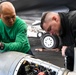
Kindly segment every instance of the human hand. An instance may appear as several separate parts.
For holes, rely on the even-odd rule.
[[[65,56],[65,53],[67,46],[62,46],[62,49],[61,50],[62,56]]]
[[[45,73],[44,72],[40,72],[40,73],[37,74],[39,75],[45,75]]]

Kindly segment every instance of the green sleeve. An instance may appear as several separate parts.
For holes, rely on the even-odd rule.
[[[0,36],[0,43],[2,39],[1,33]]]
[[[19,27],[18,31],[16,32],[18,32],[16,36],[15,42],[5,43],[4,44],[5,46],[4,51],[20,51],[20,53],[23,49],[24,51],[25,46],[28,50],[28,44],[29,46],[27,35],[27,26],[25,25],[21,25],[21,27]]]

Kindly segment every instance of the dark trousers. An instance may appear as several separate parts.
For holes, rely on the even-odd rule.
[[[26,53],[29,54],[34,56],[34,55],[31,50],[31,49]]]
[[[67,58],[67,69],[70,69],[68,70],[73,71],[74,67],[74,58],[68,57]]]

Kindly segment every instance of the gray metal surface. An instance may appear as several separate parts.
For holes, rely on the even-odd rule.
[[[68,72],[68,70],[63,69],[57,66],[42,60],[34,58],[33,59],[31,55],[30,57],[30,55],[18,52],[14,52],[10,51],[11,52],[0,53],[0,75],[19,75],[17,74],[19,69],[20,69],[20,67],[24,60],[30,62],[28,63],[32,63],[40,65],[49,69],[51,69],[52,73],[54,71],[57,73],[54,75],[61,75],[65,73],[66,72]],[[22,74],[21,73],[21,75],[22,75]],[[66,75],[67,75],[67,74],[66,73]]]
[[[0,53],[0,75],[14,75],[15,70],[18,64],[24,57],[28,56],[26,53],[26,55],[22,53],[16,52],[7,52],[3,53]]]

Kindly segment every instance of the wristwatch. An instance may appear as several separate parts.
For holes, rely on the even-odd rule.
[[[0,43],[0,49],[3,50],[4,49],[4,45],[1,41]]]

